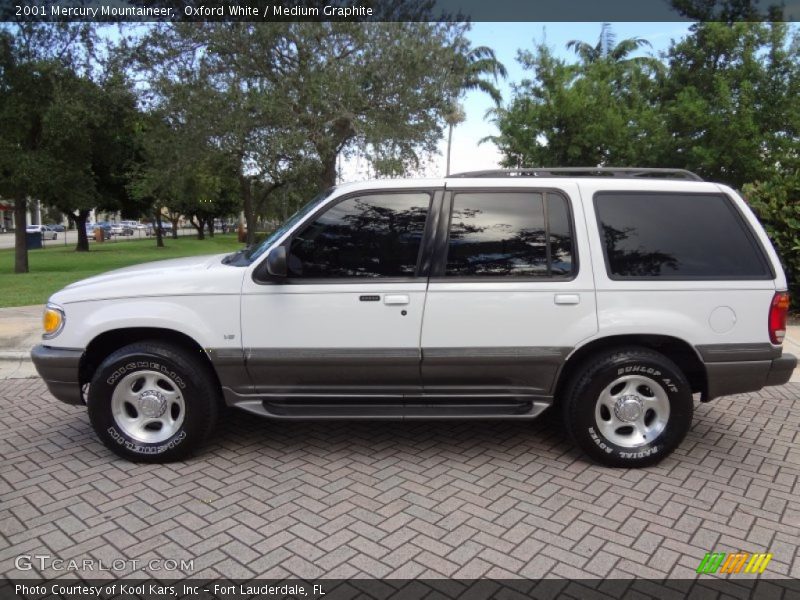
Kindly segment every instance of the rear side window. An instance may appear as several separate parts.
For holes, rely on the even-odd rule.
[[[445,275],[460,277],[565,277],[573,273],[573,240],[570,217],[566,199],[558,194],[535,192],[472,192],[455,194],[453,202]]]
[[[743,218],[725,195],[712,194],[637,193],[603,192],[595,195],[595,205],[609,277],[617,279],[661,278],[674,280],[689,279],[769,279],[772,275],[762,251]]]

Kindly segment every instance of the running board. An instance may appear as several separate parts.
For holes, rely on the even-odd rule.
[[[405,400],[366,398],[362,401],[354,401],[351,397],[327,401],[317,398],[305,400],[251,399],[235,402],[235,407],[263,417],[288,420],[341,419],[353,420],[360,419],[403,420],[426,419],[533,419],[540,415],[552,402],[544,399],[506,398],[445,398],[429,399],[409,398]]]

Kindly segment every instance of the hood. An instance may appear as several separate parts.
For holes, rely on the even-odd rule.
[[[240,292],[242,280],[246,269],[222,264],[225,254],[207,256],[197,256],[144,263],[111,271],[72,283],[53,295],[50,300],[59,304],[120,298],[210,294],[231,294]]]

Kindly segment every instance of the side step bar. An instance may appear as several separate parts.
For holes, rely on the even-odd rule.
[[[543,399],[477,398],[455,398],[422,400],[418,398],[410,398],[405,401],[377,401],[370,399],[354,402],[352,398],[324,401],[317,398],[306,401],[302,400],[250,399],[237,402],[234,406],[263,417],[288,420],[375,419],[389,420],[440,419],[533,419],[540,415],[552,403]]]

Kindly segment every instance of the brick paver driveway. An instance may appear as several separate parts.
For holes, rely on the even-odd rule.
[[[95,440],[84,409],[65,406],[53,399],[39,380],[4,380],[0,389],[0,573],[15,577],[36,575],[15,571],[13,558],[21,554],[46,554],[65,559],[194,559],[194,575],[204,577],[568,577],[690,577],[706,551],[771,552],[775,555],[764,576],[800,578],[800,444],[800,385],[794,384],[697,406],[694,428],[678,451],[655,468],[635,471],[614,470],[591,465],[571,447],[554,417],[533,424],[496,422],[371,423],[283,423],[260,420],[238,413],[228,416],[210,446],[190,462],[161,466],[136,465],[117,459]]]

